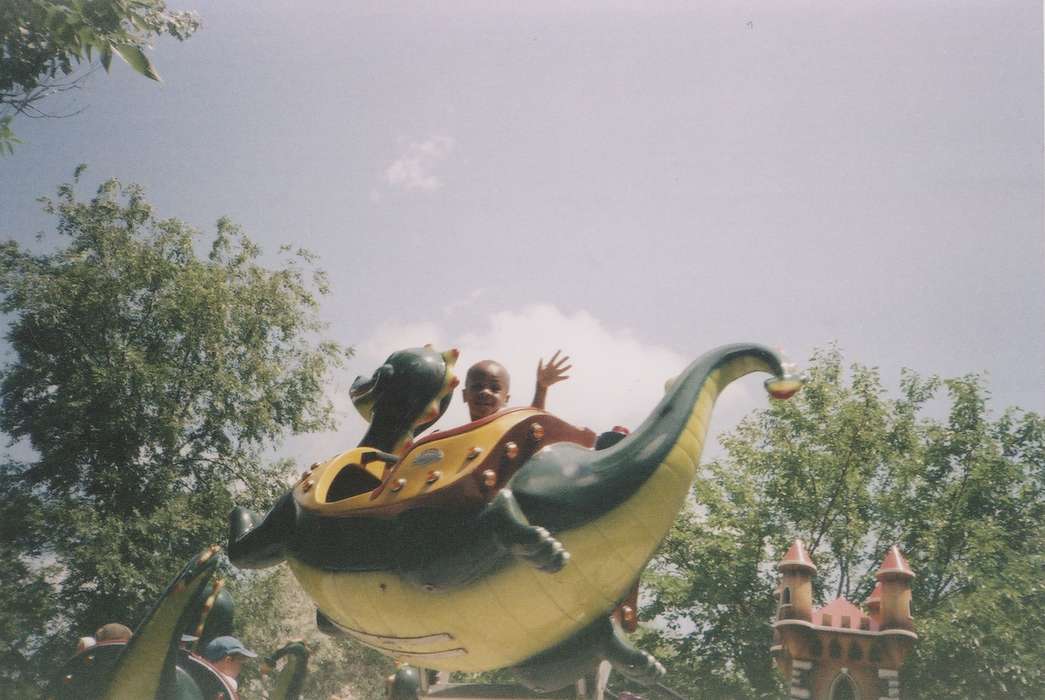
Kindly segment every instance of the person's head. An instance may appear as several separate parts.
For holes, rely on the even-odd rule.
[[[474,364],[469,368],[462,393],[463,399],[468,406],[471,420],[474,421],[491,415],[502,409],[507,403],[509,399],[510,379],[508,372],[502,365],[492,360],[484,360]]]
[[[237,638],[230,636],[221,636],[213,639],[204,648],[203,655],[212,665],[224,674],[232,678],[237,678],[241,671],[244,663],[248,658],[256,658],[257,654],[244,646]]]
[[[130,639],[132,635],[132,630],[127,626],[120,623],[109,623],[99,627],[94,636],[97,642],[126,641]]]

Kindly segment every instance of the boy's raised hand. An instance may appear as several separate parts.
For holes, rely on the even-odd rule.
[[[554,384],[569,378],[566,373],[571,369],[572,365],[566,364],[569,360],[569,356],[559,357],[561,350],[557,350],[546,365],[543,361],[543,357],[539,362],[537,370],[535,394],[532,404],[533,407],[543,410],[545,406],[545,402],[548,388]]]
[[[546,365],[544,364],[543,359],[539,360],[537,372],[537,387],[545,389],[554,384],[569,378],[566,372],[572,368],[572,365],[565,364],[569,361],[569,356],[563,356],[560,360],[559,355],[562,350],[557,350]]]

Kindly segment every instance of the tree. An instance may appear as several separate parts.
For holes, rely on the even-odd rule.
[[[34,457],[0,469],[1,550],[12,567],[4,577],[24,575],[30,584],[2,590],[0,620],[14,629],[9,647],[0,649],[0,682],[18,688],[49,668],[40,660],[68,655],[76,638],[109,621],[136,622],[182,564],[207,544],[224,541],[225,518],[235,501],[257,507],[268,505],[286,477],[287,464],[267,462],[264,455],[289,432],[306,432],[331,426],[331,406],[322,389],[326,373],[341,363],[346,351],[335,343],[318,341],[317,296],[328,290],[322,273],[313,272],[308,252],[283,250],[277,267],[262,267],[261,252],[231,221],[219,220],[205,257],[196,254],[203,236],[179,220],[156,218],[141,189],[109,180],[90,201],[78,201],[72,184],[61,186],[57,199],[44,201],[64,244],[37,255],[10,241],[0,244],[0,309],[10,317],[7,340],[13,354],[0,379],[0,427],[14,440],[28,444]]]
[[[302,697],[327,699],[345,697],[357,700],[383,700],[385,696],[385,678],[394,673],[395,667],[391,659],[376,651],[330,637],[318,631],[315,622],[315,604],[303,591],[286,566],[266,571],[241,574],[242,578],[250,579],[250,586],[239,585],[243,593],[236,598],[237,615],[244,639],[250,648],[268,654],[283,640],[299,638],[310,648],[309,669]],[[260,678],[258,665],[249,665],[242,678],[243,697],[260,698],[272,684],[270,679]]]
[[[158,81],[159,75],[145,51],[154,37],[168,35],[182,41],[187,38],[200,26],[196,13],[168,10],[164,0],[6,0],[0,6],[0,155],[11,152],[17,140],[9,127],[15,115],[52,116],[40,108],[39,103],[50,95],[79,87],[88,73],[99,65],[109,72],[113,54],[120,55],[137,73]],[[74,75],[76,68],[85,63],[92,70]]]
[[[752,415],[723,440],[726,456],[708,464],[694,488],[695,507],[679,522],[660,552],[650,579],[648,613],[660,616],[665,629],[649,633],[646,644],[668,657],[673,684],[707,697],[776,697],[781,683],[768,662],[777,575],[774,567],[793,537],[803,537],[819,569],[815,590],[821,604],[841,595],[857,603],[867,599],[886,548],[899,543],[915,572],[913,598],[919,640],[903,671],[906,698],[1042,697],[1045,693],[1042,665],[1045,616],[1045,498],[1045,419],[1033,413],[1013,408],[992,419],[982,378],[973,375],[945,380],[904,371],[898,398],[888,398],[875,369],[853,364],[847,378],[839,351],[831,348],[812,357],[809,384],[795,397]]]

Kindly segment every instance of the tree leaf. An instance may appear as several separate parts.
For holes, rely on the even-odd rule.
[[[113,53],[111,45],[107,44],[100,48],[100,61],[106,72],[110,71],[112,57]]]
[[[138,46],[122,44],[124,45],[113,45],[112,47],[135,71],[144,76],[157,81],[161,80],[160,76],[155,70],[150,60],[144,52]]]

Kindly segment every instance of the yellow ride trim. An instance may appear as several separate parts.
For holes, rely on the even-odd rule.
[[[294,490],[294,498],[303,508],[329,516],[357,514],[361,510],[393,505],[449,487],[462,479],[471,477],[476,468],[493,449],[506,432],[526,419],[545,412],[534,409],[512,411],[476,429],[423,444],[411,449],[391,475],[392,480],[405,479],[407,483],[395,492],[387,484],[377,498],[371,498],[373,491],[328,503],[327,496],[333,479],[345,468],[361,468],[380,480],[384,474],[384,463],[377,461],[359,466],[365,453],[374,452],[373,448],[360,447],[345,452],[318,467],[300,481]],[[435,470],[441,473],[436,481],[429,483],[428,479]],[[476,457],[469,457],[477,447],[480,451]],[[431,462],[437,450],[440,457]],[[306,489],[306,484],[310,479],[313,483]]]

